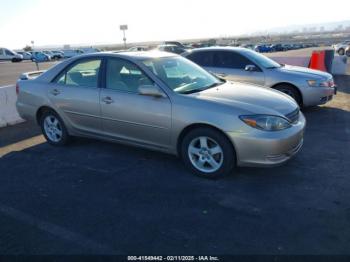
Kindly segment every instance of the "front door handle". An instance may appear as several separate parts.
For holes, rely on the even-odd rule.
[[[60,94],[60,91],[57,89],[53,89],[51,92],[52,95],[56,96]]]
[[[110,104],[114,102],[114,101],[111,97],[107,96],[107,97],[102,98],[102,101],[107,104]]]

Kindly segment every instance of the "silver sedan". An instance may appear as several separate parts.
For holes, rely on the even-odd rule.
[[[34,79],[17,81],[18,96],[17,105],[18,112],[24,119],[36,121],[41,126],[43,134],[50,144],[60,146],[66,144],[71,136],[81,136],[97,138],[161,151],[180,156],[187,167],[196,174],[211,178],[222,176],[232,172],[234,166],[268,166],[281,164],[289,159],[300,150],[303,142],[303,134],[305,126],[305,119],[294,100],[282,93],[270,89],[224,81],[215,77],[194,63],[178,55],[160,52],[127,52],[118,54],[103,53],[79,56],[62,62]]]
[[[254,51],[244,48],[222,47],[214,47],[210,48],[201,48],[188,51],[182,55],[203,67],[207,70],[216,74],[228,80],[249,83],[259,85],[276,89],[289,95],[295,99],[300,106],[311,106],[324,104],[331,100],[335,94],[336,90],[332,75],[328,73],[303,67],[284,65],[279,64],[265,56]]]

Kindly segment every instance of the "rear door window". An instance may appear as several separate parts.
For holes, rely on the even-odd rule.
[[[76,86],[93,87],[98,88],[98,77],[101,64],[100,58],[95,60],[91,60],[79,62],[75,65],[66,71],[58,78],[56,82],[60,84],[72,86]]]
[[[245,69],[246,65],[255,64],[250,61],[250,60],[243,56],[235,52],[223,51],[217,51],[219,52],[215,52],[214,59],[214,66],[217,67],[223,68],[240,69]]]
[[[191,54],[187,56],[187,58],[199,65],[202,66],[212,67],[213,65],[213,52],[209,51],[205,51],[203,52],[194,52]]]

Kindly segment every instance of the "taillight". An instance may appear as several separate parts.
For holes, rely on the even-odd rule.
[[[18,95],[20,90],[19,87],[19,83],[16,83],[16,94]]]

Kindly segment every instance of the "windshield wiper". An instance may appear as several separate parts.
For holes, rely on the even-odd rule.
[[[224,82],[217,82],[215,83],[214,83],[204,88],[203,89],[203,90],[212,88],[220,85],[224,84]]]
[[[190,94],[199,92],[215,87],[223,84],[226,82],[218,82],[214,83],[206,87],[197,89],[193,89],[181,92],[181,94]]]

